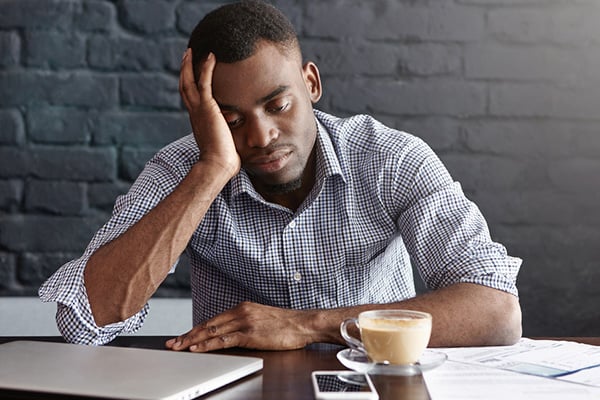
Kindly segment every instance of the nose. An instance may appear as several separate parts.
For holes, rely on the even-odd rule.
[[[246,137],[247,146],[262,148],[266,147],[276,140],[278,136],[278,130],[274,124],[268,118],[262,117],[256,117],[251,120],[249,124],[247,124]]]

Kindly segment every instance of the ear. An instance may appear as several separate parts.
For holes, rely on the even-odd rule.
[[[309,61],[304,64],[302,68],[303,72],[303,78],[312,103],[317,103],[321,97],[322,93],[322,89],[320,76],[318,68],[315,63]]]

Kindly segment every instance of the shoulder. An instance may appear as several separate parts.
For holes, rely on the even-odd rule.
[[[171,171],[171,172],[181,176],[185,176],[197,161],[199,156],[199,150],[192,134],[189,134],[167,145],[158,151],[147,163],[146,167],[154,166]]]
[[[344,118],[337,117],[315,110],[316,117],[327,130],[337,150],[339,155],[354,157],[363,155],[389,157],[396,159],[408,156],[413,157],[429,157],[432,152],[431,148],[421,139],[409,133],[392,128],[385,125],[371,116],[362,114]]]
[[[175,141],[158,150],[146,163],[132,185],[128,194],[134,197],[140,197],[144,198],[151,197],[149,193],[153,193],[158,197],[171,192],[187,175],[197,160],[199,155],[199,150],[195,142],[193,135],[190,134]]]
[[[158,151],[153,158],[156,158],[181,162],[187,160],[192,160],[196,161],[199,155],[199,150],[192,134],[189,134],[167,145]]]

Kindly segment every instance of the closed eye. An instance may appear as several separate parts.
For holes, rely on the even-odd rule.
[[[238,119],[231,121],[227,121],[227,123],[230,128],[234,128],[240,126],[242,122],[242,119]]]
[[[288,102],[280,106],[275,107],[271,107],[267,108],[267,112],[272,113],[277,113],[285,111],[288,107],[290,103]]]
[[[227,123],[230,128],[234,128],[238,127],[243,123],[243,119],[241,116],[233,114],[234,115],[229,115],[225,114],[223,114]]]

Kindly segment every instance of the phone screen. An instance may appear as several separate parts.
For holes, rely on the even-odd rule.
[[[315,376],[319,391],[326,393],[331,392],[372,392],[363,374],[317,374]]]

